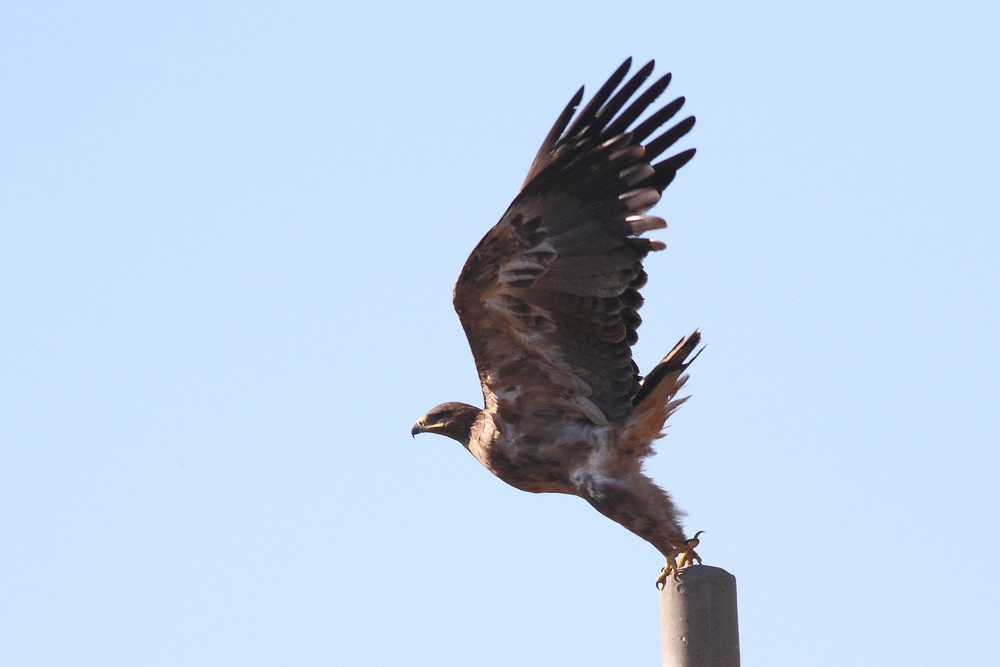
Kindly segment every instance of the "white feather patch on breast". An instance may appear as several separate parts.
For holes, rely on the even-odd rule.
[[[592,489],[601,484],[614,479],[608,465],[614,461],[614,453],[609,443],[611,432],[610,427],[600,427],[596,428],[592,427],[588,429],[590,439],[594,447],[584,464],[572,471],[569,476],[571,483],[578,489]]]

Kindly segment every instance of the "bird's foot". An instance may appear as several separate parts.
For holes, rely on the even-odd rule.
[[[661,590],[665,587],[667,579],[672,575],[676,581],[677,577],[678,565],[676,559],[676,550],[673,550],[667,557],[665,565],[662,568],[656,580],[656,589]]]
[[[678,580],[678,575],[680,569],[696,563],[701,564],[703,559],[693,550],[701,542],[697,537],[705,531],[698,531],[693,538],[686,540],[683,545],[674,548],[671,552],[667,554],[666,562],[656,580],[656,586],[659,591],[665,587],[668,577],[673,576],[674,580]]]

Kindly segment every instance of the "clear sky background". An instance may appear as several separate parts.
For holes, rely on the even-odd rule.
[[[451,440],[408,434],[414,420],[439,401],[481,401],[470,353],[450,303],[451,286],[468,253],[511,201],[545,132],[579,84],[593,91],[629,54],[676,75],[668,93],[686,96],[699,124],[681,146],[700,149],[655,211],[668,220],[667,251],[651,257],[637,360],[644,369],[697,326],[708,343],[687,384],[692,394],[647,469],[688,512],[688,530],[706,530],[701,555],[738,576],[744,666],[985,664],[994,659],[998,609],[1000,235],[998,228],[1000,10],[995,2],[838,2],[506,2],[487,9],[450,3],[6,3],[0,15],[0,665],[659,665],[658,552],[575,498],[524,494],[499,482]]]

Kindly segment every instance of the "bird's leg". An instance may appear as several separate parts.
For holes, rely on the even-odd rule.
[[[677,519],[678,513],[667,493],[661,489],[649,478],[636,471],[619,471],[612,469],[599,471],[599,476],[588,471],[580,475],[576,492],[600,512],[649,542],[666,557],[666,563],[657,580],[657,586],[662,587],[670,575],[676,576],[678,568],[701,560],[693,550],[698,543],[697,536],[687,541]]]
[[[673,548],[666,556],[666,562],[657,578],[656,583],[657,589],[662,590],[666,583],[668,577],[673,576],[674,580],[678,580],[678,574],[680,569],[694,563],[701,564],[703,559],[693,550],[701,542],[697,537],[705,531],[698,531],[695,536],[685,541],[681,546]],[[678,555],[680,558],[678,562]]]

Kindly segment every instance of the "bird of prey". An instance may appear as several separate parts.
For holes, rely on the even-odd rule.
[[[582,497],[601,513],[651,543],[667,560],[656,583],[660,587],[678,568],[700,560],[693,550],[698,538],[686,539],[672,498],[643,473],[642,465],[672,412],[687,398],[676,398],[701,337],[697,330],[683,339],[643,378],[630,354],[641,320],[637,312],[643,302],[639,290],[648,280],[642,262],[649,252],[665,249],[665,244],[640,236],[647,231],[667,227],[664,219],[646,214],[696,151],[692,148],[658,161],[696,122],[692,115],[660,131],[681,109],[685,100],[680,96],[635,123],[666,89],[672,75],[660,76],[635,97],[654,71],[651,61],[626,80],[632,61],[628,58],[577,114],[584,92],[582,87],[567,105],[544,140],[518,195],[497,223],[472,251],[454,287],[453,302],[471,347],[484,395],[484,409],[457,402],[440,404],[415,423],[411,433],[435,432],[460,442],[480,463],[509,485],[528,492],[570,494]]]

